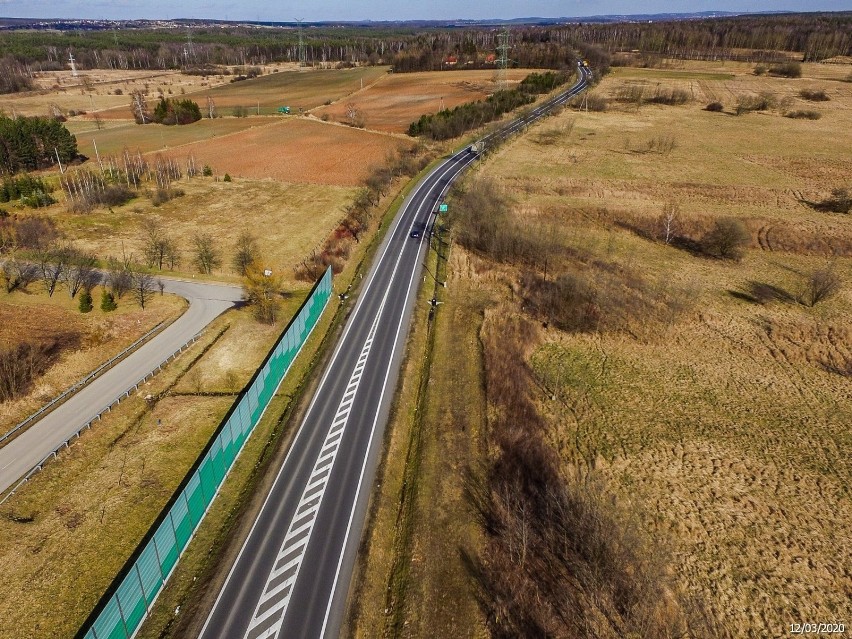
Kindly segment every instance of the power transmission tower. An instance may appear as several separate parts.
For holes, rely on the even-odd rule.
[[[498,44],[497,49],[498,55],[496,77],[496,90],[501,91],[507,89],[507,69],[509,60],[508,53],[510,47],[509,42],[509,32],[507,27],[498,35]]]
[[[299,66],[304,68],[306,65],[306,54],[304,40],[302,21],[301,19],[295,19],[298,24],[298,44]]]

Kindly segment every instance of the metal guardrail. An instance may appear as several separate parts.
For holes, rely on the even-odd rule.
[[[151,330],[116,355],[70,387],[19,423],[0,437],[0,445],[33,421],[48,413],[58,404],[84,387],[112,365],[140,346],[157,332],[163,329],[166,323],[163,321],[154,326]]]
[[[202,333],[198,333],[165,359],[153,370],[131,385],[127,390],[122,392],[90,420],[63,442],[57,446],[28,471],[24,476],[0,501],[0,506],[8,499],[35,474],[41,470],[45,463],[51,459],[56,459],[57,455],[62,448],[68,448],[74,439],[78,439],[83,431],[90,428],[94,421],[100,421],[102,415],[106,412],[111,412],[112,407],[119,404],[121,400],[129,397],[130,393],[138,389],[138,387],[162,369],[169,361],[174,359],[191,345],[197,341]]]

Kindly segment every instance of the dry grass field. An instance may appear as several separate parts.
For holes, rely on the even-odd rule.
[[[290,106],[294,113],[338,100],[361,89],[387,73],[387,67],[362,67],[350,69],[299,69],[290,67],[280,71],[268,68],[257,78],[235,82],[231,82],[231,76],[211,76],[207,81],[197,78],[191,87],[179,87],[175,89],[165,82],[158,84],[151,82],[139,87],[137,82],[130,89],[145,89],[149,106],[153,107],[155,101],[162,95],[166,97],[188,97],[196,102],[205,113],[208,97],[212,98],[219,116],[231,116],[235,106],[247,107],[253,114],[274,115],[280,106]],[[120,102],[109,98],[111,107],[103,109],[98,105],[98,116],[106,121],[120,119],[132,119],[129,104],[128,91],[124,91],[125,95]],[[88,113],[80,118],[92,120],[95,113]]]
[[[484,171],[513,202],[510,218],[533,237],[545,236],[562,247],[545,266],[540,258],[531,274],[553,280],[566,273],[588,283],[611,316],[602,317],[599,330],[572,332],[557,329],[527,305],[524,268],[499,264],[454,246],[443,324],[459,328],[437,336],[436,352],[477,337],[485,341],[508,316],[525,315],[541,326],[525,357],[540,385],[532,390],[536,406],[548,425],[546,436],[569,476],[579,469],[601,476],[614,499],[635,515],[646,533],[672,552],[672,574],[686,593],[698,596],[733,637],[786,636],[790,623],[808,620],[848,622],[852,595],[852,499],[852,433],[852,226],[847,216],[814,209],[834,188],[851,186],[852,85],[834,81],[849,70],[805,64],[802,80],[754,77],[749,66],[692,63],[664,69],[616,69],[594,92],[614,98],[631,83],[687,88],[695,98],[684,106],[630,105],[611,101],[607,113],[563,111],[499,150]],[[454,590],[453,605],[441,604],[446,579],[436,578],[449,563],[429,561],[429,547],[459,551],[453,522],[468,521],[470,508],[438,474],[424,477],[418,519],[431,524],[416,528],[411,602],[428,602],[428,611],[415,605],[403,616],[405,628],[448,628],[475,597],[474,591]],[[460,401],[483,393],[479,376],[436,356],[426,429],[440,461],[455,473],[481,462],[457,442],[471,426]],[[675,205],[681,231],[701,234],[720,216],[742,218],[751,235],[742,261],[722,261],[651,239],[635,229],[652,229],[666,206]],[[737,95],[768,91],[802,109],[801,88],[824,88],[832,99],[810,106],[823,113],[817,122],[786,118],[778,111],[731,114]],[[838,295],[811,308],[797,301],[809,272],[830,267],[844,282]],[[649,149],[648,142],[664,136],[675,142],[665,153]],[[702,110],[713,99],[725,103],[724,114]],[[464,392],[440,392],[441,379]],[[464,346],[470,357],[477,357],[476,347]],[[467,629],[483,623],[473,616]]]
[[[177,71],[97,70],[80,70],[78,77],[73,77],[72,71],[45,72],[36,74],[35,81],[37,88],[32,91],[0,96],[0,109],[10,115],[44,116],[53,115],[53,105],[66,114],[70,111],[85,111],[91,117],[91,112],[99,112],[104,119],[131,119],[128,96],[133,91],[142,91],[155,100],[160,94],[170,97],[196,92],[210,87],[229,82],[229,76],[211,76],[204,78],[200,76],[185,75]]]
[[[15,401],[0,403],[0,434],[34,411],[144,334],[160,321],[173,319],[183,312],[186,305],[184,301],[171,295],[155,297],[143,312],[129,296],[119,301],[119,309],[110,313],[103,313],[99,308],[100,288],[93,290],[94,310],[86,315],[78,311],[78,300],[71,300],[64,290],[58,290],[51,299],[39,291],[39,284],[32,284],[30,292],[0,293],[0,347],[15,344],[23,335],[36,342],[59,340],[60,346],[51,366],[35,381],[27,395]]]
[[[337,122],[348,122],[348,105],[352,104],[358,112],[358,117],[368,129],[397,133],[405,133],[411,123],[424,114],[435,113],[443,107],[449,109],[464,103],[483,99],[495,90],[494,71],[460,71],[389,74],[379,78],[375,83],[334,104],[313,109],[312,114],[321,117],[327,117]],[[533,71],[526,69],[513,69],[506,72],[510,84],[518,82]]]
[[[176,242],[182,258],[178,271],[188,275],[194,272],[191,250],[193,236],[201,229],[213,236],[215,247],[222,253],[223,265],[212,274],[219,279],[237,279],[230,269],[234,243],[243,230],[256,236],[265,263],[286,277],[292,277],[294,267],[318,246],[343,215],[344,208],[352,198],[355,189],[340,186],[282,183],[272,180],[240,180],[214,182],[211,177],[180,181],[176,186],[186,193],[155,208],[147,197],[142,197],[108,211],[98,209],[88,214],[70,214],[55,206],[52,214],[59,228],[80,248],[94,252],[101,257],[131,255],[138,261],[142,261],[144,242],[143,226],[147,219],[157,221]]]
[[[256,127],[272,124],[277,121],[269,117],[247,117],[241,118],[204,119],[190,125],[178,126],[170,126],[151,124],[144,126],[125,121],[115,121],[99,130],[91,121],[78,120],[65,124],[77,139],[79,152],[96,162],[95,146],[102,157],[110,155],[119,155],[125,147],[132,152],[140,150],[143,154],[210,140]]]

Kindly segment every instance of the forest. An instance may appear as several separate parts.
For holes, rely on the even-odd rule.
[[[683,58],[705,58],[769,62],[782,60],[794,53],[804,61],[820,61],[837,56],[852,56],[852,12],[745,16],[715,19],[650,22],[591,23],[544,26],[515,26],[510,29],[510,64],[517,67],[558,69],[569,65],[580,43],[597,46],[611,53],[629,51]],[[244,26],[219,28],[195,27],[188,30],[140,29],[64,32],[6,32],[0,39],[0,58],[6,68],[20,67],[24,73],[65,69],[71,52],[81,68],[152,69],[176,69],[211,65],[249,65],[299,61],[298,30],[290,28],[260,29]],[[304,30],[306,64],[333,64],[342,65],[391,64],[396,72],[493,67],[502,27],[484,27],[432,29],[345,27],[314,27]],[[9,88],[0,84],[0,90],[17,90],[14,83]]]

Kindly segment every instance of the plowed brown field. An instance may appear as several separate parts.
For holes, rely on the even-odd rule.
[[[317,108],[311,112],[321,117],[326,114],[333,121],[348,122],[347,110],[350,103],[355,107],[366,128],[384,131],[401,133],[407,131],[409,124],[424,114],[434,113],[444,108],[452,108],[461,104],[482,99],[495,90],[494,71],[489,70],[432,72],[393,74],[383,77],[372,85],[334,104]],[[518,82],[531,73],[529,69],[507,70],[507,75],[510,85]]]
[[[296,118],[186,146],[166,153],[177,158],[185,158],[190,151],[200,163],[209,164],[218,174],[227,173],[233,176],[256,178],[269,178],[292,183],[329,184],[344,186],[356,186],[362,183],[371,168],[382,162],[387,155],[413,143],[382,134],[368,132],[347,127]]]

